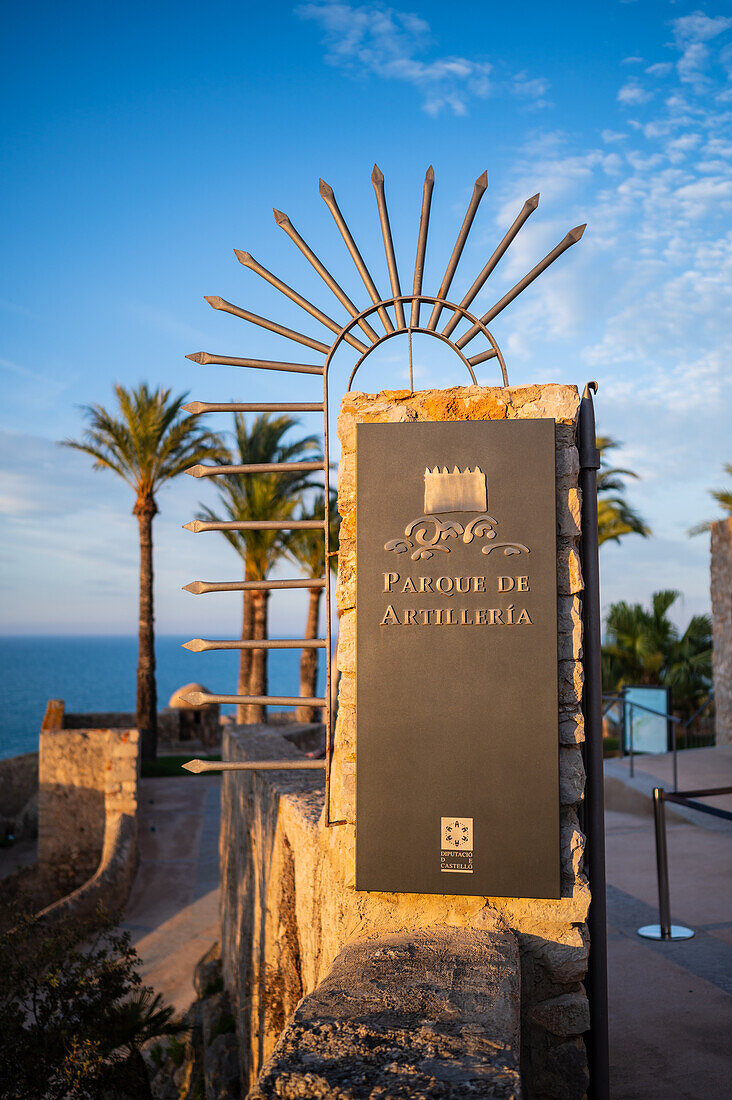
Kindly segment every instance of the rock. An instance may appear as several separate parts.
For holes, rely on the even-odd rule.
[[[414,1098],[490,1097],[517,1100],[522,1096],[519,1069],[519,966],[517,942],[510,932],[442,927],[351,943],[342,949],[325,980],[301,1002],[250,1093],[250,1098],[321,1097],[331,1100],[360,1096]]]
[[[561,708],[559,716],[559,726],[560,744],[567,745],[571,745],[583,742],[585,739],[584,724],[584,717],[578,705],[570,709]]]
[[[581,592],[584,588],[579,553],[573,544],[568,540],[560,538],[557,544],[557,578],[558,594],[563,595],[572,595]]]
[[[206,1100],[240,1100],[242,1093],[238,1046],[236,1035],[233,1031],[218,1036],[206,1045],[204,1053],[204,1080]]]
[[[344,612],[341,616],[339,622],[338,645],[337,649],[336,666],[342,673],[355,673],[356,653],[356,633],[355,610]]]
[[[202,957],[196,965],[193,980],[194,988],[199,998],[206,997],[220,991],[223,986],[221,971],[220,945],[217,941]]]
[[[336,590],[336,604],[340,612],[355,608],[356,582],[355,551],[355,540],[341,537],[338,554],[338,566]]]
[[[590,1028],[589,1005],[586,994],[582,991],[560,995],[537,1004],[531,1011],[531,1016],[534,1021],[556,1036],[565,1037],[581,1035]]]
[[[540,1074],[536,1083],[538,1095],[547,1100],[582,1100],[586,1093],[589,1080],[586,1051],[584,1043],[580,1038],[551,1047],[547,1054],[544,1070]]]
[[[561,746],[559,757],[559,770],[560,804],[565,805],[571,805],[579,802],[583,795],[585,783],[585,772],[581,750],[575,746]]]
[[[584,679],[583,666],[578,660],[559,660],[559,698],[560,706],[577,705],[581,704]]]

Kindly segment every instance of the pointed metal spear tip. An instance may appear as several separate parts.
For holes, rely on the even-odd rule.
[[[185,473],[193,477],[199,478],[199,477],[203,476],[203,472],[206,468],[200,464],[195,464],[185,470]]]
[[[204,587],[201,581],[194,581],[184,586],[182,590],[189,592],[193,594],[200,594],[204,591]]]
[[[488,185],[488,181],[487,170],[483,170],[485,171],[480,175],[476,181],[475,185],[476,189],[486,190]]]
[[[204,296],[204,300],[206,300],[212,307],[216,309],[220,309],[223,303],[222,297],[218,296]]]
[[[186,358],[200,364],[206,363],[206,353],[202,352],[197,352],[195,353],[186,354]]]
[[[200,774],[205,770],[202,761],[198,759],[194,759],[181,765],[182,768],[195,774]]]
[[[239,262],[246,266],[251,266],[253,262],[253,258],[249,252],[239,250],[235,248],[233,251]]]
[[[181,699],[193,706],[199,706],[205,704],[205,695],[198,691],[194,691],[181,696]]]
[[[204,404],[198,401],[195,401],[182,405],[182,410],[191,414],[192,415],[199,415],[204,409]],[[187,356],[187,358],[193,358],[193,356]]]
[[[195,533],[199,532],[201,528],[201,524],[199,520],[195,520],[183,525],[183,529],[191,531]]]
[[[373,170],[371,176],[372,183],[375,185],[378,184],[383,184],[384,176],[377,164],[374,164]]]
[[[190,651],[195,652],[202,652],[204,648],[204,644],[202,640],[196,638],[182,644],[182,648],[185,648]]]
[[[334,193],[333,188],[328,184],[321,178],[319,181],[319,192],[321,196],[325,199],[334,198]]]
[[[540,193],[537,194],[528,199],[524,205],[526,209],[527,208],[533,211],[538,207],[540,198]]]
[[[279,225],[290,224],[290,220],[288,216],[283,212],[277,209],[278,208],[273,208],[273,213],[275,221]]]
[[[425,179],[433,183],[435,174],[434,175],[434,170],[432,165],[430,165],[427,170],[425,175]]]
[[[587,222],[572,229],[567,235],[567,239],[571,239],[572,243],[577,243],[582,237],[587,226]]]

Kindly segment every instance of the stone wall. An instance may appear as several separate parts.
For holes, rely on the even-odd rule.
[[[217,747],[220,743],[219,716],[221,711],[217,703],[199,707],[168,707],[158,712],[158,741],[169,746],[177,746],[181,742],[200,741],[207,747]],[[127,729],[134,727],[136,720],[135,714],[130,712],[90,712],[80,713],[66,712],[64,700],[48,700],[41,728],[41,732],[54,730]],[[198,689],[202,685],[186,685]]]
[[[575,387],[550,385],[506,389],[473,387],[413,394],[403,391],[345,397],[337,427],[343,450],[339,471],[339,506],[342,518],[337,595],[340,624],[337,664],[341,672],[333,764],[331,818],[343,823],[324,829],[322,780],[304,773],[230,774],[224,777],[221,843],[222,871],[222,955],[226,984],[234,999],[245,1080],[253,1082],[301,997],[316,990],[345,944],[390,933],[440,926],[512,932],[518,940],[521,964],[521,1068],[527,1097],[579,1100],[586,1088],[586,1058],[582,1034],[588,1027],[588,1007],[582,983],[586,971],[588,888],[582,868],[584,843],[577,814],[585,786],[581,752],[584,731],[581,709],[582,669],[579,465],[575,439],[579,400]],[[355,668],[355,424],[361,422],[543,418],[556,420],[559,623],[558,647],[562,898],[555,900],[365,893],[354,890]],[[291,758],[296,751],[274,733],[262,735],[231,729],[225,734],[224,759]]]
[[[21,835],[34,832],[37,827],[38,759],[38,752],[33,752],[0,760],[0,830],[3,834],[12,833],[17,840]]]
[[[95,874],[102,858],[108,821],[124,815],[135,819],[137,808],[139,734],[137,730],[98,729],[76,730],[56,730],[41,731],[39,762],[39,812],[38,861],[40,873],[63,890],[73,890]]]
[[[732,517],[711,524],[711,596],[713,620],[713,672],[715,696],[715,727],[717,744],[732,744]]]

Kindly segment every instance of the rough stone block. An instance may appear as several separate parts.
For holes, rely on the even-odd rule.
[[[344,760],[355,760],[356,734],[355,707],[345,705],[341,703],[338,710],[335,738],[340,751],[344,754]]]
[[[341,455],[338,467],[338,507],[342,516],[355,508],[356,500],[356,458],[355,453],[346,453]]]
[[[356,658],[355,645],[355,610],[344,612],[339,621],[339,628],[336,667],[343,673],[355,673]]]
[[[579,476],[579,460],[578,449],[574,446],[560,448],[556,452],[556,474],[558,488],[569,489],[576,487]]]
[[[579,822],[574,812],[565,810],[562,815],[562,821],[560,829],[560,847],[562,871],[573,881],[578,878],[582,870],[584,857],[585,843],[585,838],[579,827]]]
[[[558,594],[563,595],[569,595],[580,593],[583,589],[583,581],[579,554],[575,546],[571,545],[568,540],[559,539],[557,547],[557,576]]]
[[[355,607],[356,586],[355,551],[355,540],[340,537],[336,591],[336,603],[339,611],[345,611]]]
[[[581,1035],[590,1028],[589,1004],[584,991],[559,995],[537,1004],[531,1011],[532,1020],[556,1036],[565,1037]]]
[[[571,538],[578,538],[581,533],[581,490],[574,488],[559,488],[557,492],[557,525],[559,534],[564,537]]]
[[[348,673],[342,673],[339,679],[339,706],[348,706],[355,707],[355,675]]]
[[[559,730],[560,744],[571,745],[580,743],[585,740],[584,723],[584,717],[579,706],[568,708],[560,708],[559,721]]]
[[[581,703],[583,686],[583,665],[577,660],[559,660],[559,696],[560,706],[577,705]]]
[[[583,625],[580,599],[575,596],[560,596],[558,602],[558,655],[560,660],[574,660],[582,657]]]
[[[574,429],[579,411],[579,394],[576,387],[560,384],[547,384],[539,386],[513,387],[508,390],[511,400],[507,416],[524,419],[535,418],[552,418],[559,423],[569,425]]]
[[[577,747],[560,746],[559,769],[560,803],[564,805],[571,805],[580,801],[584,793],[585,779],[585,773],[581,750]]]

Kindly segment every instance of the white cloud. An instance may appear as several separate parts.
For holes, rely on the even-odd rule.
[[[700,11],[681,17],[673,21],[674,42],[682,54],[677,63],[677,69],[680,80],[685,83],[699,86],[708,82],[709,78],[707,72],[711,55],[708,43],[712,41],[732,27],[732,18],[722,16],[710,17]]]
[[[546,96],[550,84],[542,78],[531,78],[524,72],[506,76],[498,72],[490,62],[451,55],[424,59],[430,46],[430,26],[420,16],[376,3],[368,3],[358,6],[333,0],[313,0],[294,9],[301,18],[317,23],[323,29],[327,63],[352,73],[370,73],[385,80],[394,80],[411,85],[421,92],[424,111],[435,116],[447,109],[457,116],[466,115],[471,99],[484,99],[495,91],[505,91],[516,96],[534,108],[551,106]]]
[[[644,88],[636,81],[629,81],[619,89],[617,96],[618,101],[625,106],[632,106],[644,104],[652,98],[653,93]]]

